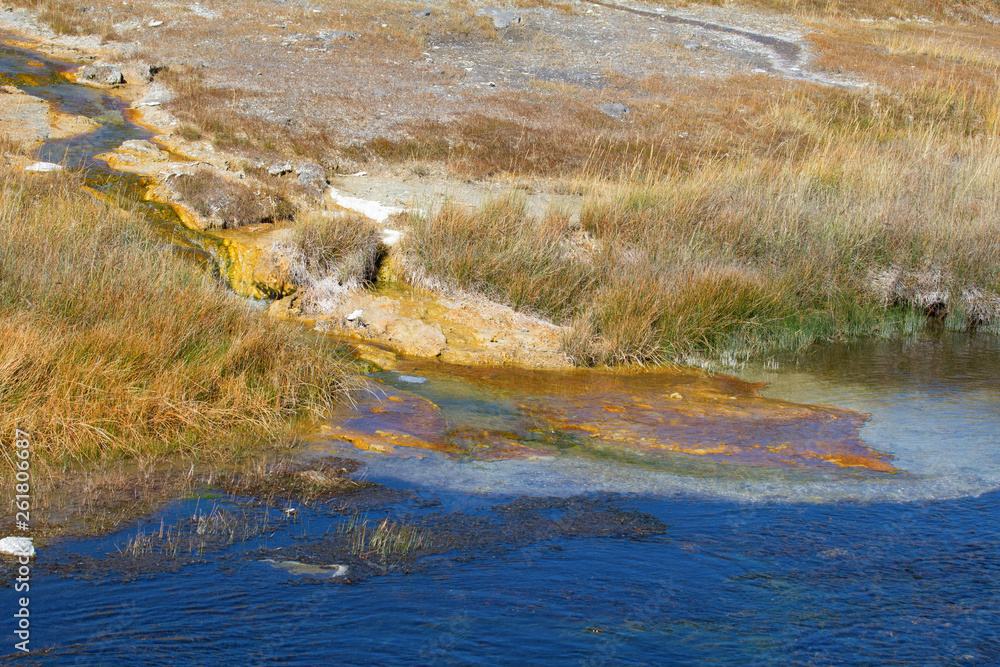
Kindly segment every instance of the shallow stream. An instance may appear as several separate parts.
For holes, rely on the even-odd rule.
[[[34,152],[39,160],[61,164],[82,174],[85,184],[96,194],[113,200],[123,198],[133,202],[137,200],[149,222],[176,251],[214,268],[218,262],[218,246],[222,241],[186,227],[170,205],[143,199],[149,185],[142,176],[114,170],[105,162],[94,157],[115,150],[126,140],[150,140],[154,132],[131,121],[128,103],[104,91],[73,82],[67,74],[79,66],[50,58],[25,48],[6,43],[9,37],[0,32],[0,85],[12,85],[51,104],[54,109],[63,113],[88,117],[98,125],[94,131],[85,134],[47,141]]]
[[[365,495],[299,508],[292,520],[271,509],[272,532],[207,553],[151,563],[117,555],[137,535],[217,507],[238,509],[220,498],[187,499],[113,536],[55,544],[42,555],[35,589],[40,644],[52,649],[38,663],[105,664],[317,664],[594,665],[946,664],[996,665],[1000,654],[1000,453],[999,342],[995,338],[948,334],[909,342],[831,346],[767,370],[747,371],[773,381],[768,394],[871,411],[861,437],[892,453],[900,473],[881,478],[844,472],[839,478],[810,471],[710,463],[696,470],[658,470],[639,464],[569,454],[547,458],[476,461],[430,451],[407,458],[366,453],[368,479],[398,490],[398,495]],[[380,576],[327,550],[330,535],[359,513],[377,522],[387,516],[421,526],[445,546],[436,553]],[[265,559],[350,564],[346,578],[303,575],[277,568]],[[316,441],[311,449],[360,454],[351,445]],[[425,396],[439,376],[423,370]]]
[[[477,370],[416,361],[370,376],[372,390],[307,442],[305,458],[335,454],[365,461],[362,477],[387,487],[326,502],[283,500],[271,506],[222,496],[208,487],[113,535],[49,543],[36,560],[31,587],[32,647],[40,650],[26,657],[7,655],[12,664],[279,665],[934,664],[1000,664],[1000,339],[986,335],[939,333],[904,342],[868,342],[824,347],[739,372],[743,380],[699,374],[602,374]],[[80,167],[94,186],[120,181],[91,156],[150,133],[129,123],[118,100],[56,77],[62,65],[17,48],[0,52],[0,79],[14,83],[28,59],[43,60],[51,75],[23,88],[68,110],[105,120],[94,135],[43,146],[38,156]],[[351,521],[389,518],[418,527],[430,550],[424,558],[387,563],[370,554],[352,555],[330,546]],[[182,531],[169,549],[139,554],[128,546],[165,531]],[[177,244],[207,254],[164,212],[153,223],[179,227]],[[14,609],[16,596],[6,575],[0,584],[0,609]]]

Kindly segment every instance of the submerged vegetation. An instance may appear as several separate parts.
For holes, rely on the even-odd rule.
[[[362,558],[377,556],[382,563],[394,556],[406,556],[425,548],[429,538],[427,531],[403,521],[394,521],[387,517],[371,526],[367,518],[356,514],[338,527],[337,534],[348,543],[350,554]]]
[[[262,535],[281,524],[276,521],[269,523],[270,515],[266,512],[249,512],[245,510],[226,510],[215,504],[207,513],[197,509],[191,517],[167,527],[162,519],[158,530],[147,532],[141,527],[119,549],[119,554],[132,558],[139,558],[153,554],[159,554],[176,558],[184,555],[201,557],[210,549],[217,549],[244,542]]]
[[[361,466],[357,461],[335,457],[329,457],[306,463],[293,463],[283,460],[257,462],[245,469],[223,474],[217,478],[216,484],[227,493],[234,496],[252,498],[265,504],[275,500],[297,501],[307,503],[374,487],[373,483],[348,477],[352,473],[357,472]]]
[[[319,415],[342,396],[351,379],[335,347],[301,339],[295,329],[263,318],[241,299],[223,289],[199,267],[175,255],[171,247],[158,239],[137,211],[118,209],[83,192],[74,175],[21,175],[7,169],[0,173],[0,233],[6,239],[0,251],[0,331],[6,344],[0,352],[0,431],[11,435],[15,428],[32,433],[38,475],[50,466],[175,453],[212,457],[269,439],[284,439],[296,418]],[[12,464],[8,448],[3,450],[2,470],[6,473]]]

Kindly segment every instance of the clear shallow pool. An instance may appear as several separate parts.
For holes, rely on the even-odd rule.
[[[164,561],[153,567],[117,555],[131,539],[215,506],[243,511],[220,499],[184,500],[117,534],[89,540],[63,540],[45,547],[34,566],[30,588],[33,655],[14,655],[9,623],[0,663],[58,665],[325,665],[894,664],[1000,665],[1000,389],[1000,342],[989,336],[944,335],[907,343],[875,343],[821,348],[798,360],[779,360],[778,370],[745,369],[743,379],[770,381],[766,396],[871,413],[859,434],[869,444],[894,456],[897,475],[847,469],[772,469],[676,454],[669,465],[652,466],[563,445],[559,432],[545,436],[513,399],[457,378],[411,368],[405,375],[425,382],[382,376],[386,387],[443,406],[443,419],[533,436],[550,452],[530,459],[486,461],[431,452],[400,458],[317,438],[312,451],[349,452],[369,463],[364,475],[407,493],[300,507],[290,518],[274,507],[269,530],[249,540]],[[392,573],[335,580],[297,576],[263,561],[281,554],[321,565],[325,537],[357,512],[425,525],[431,535],[464,532],[467,538]],[[44,60],[53,80],[32,93],[104,119],[101,132],[61,154],[97,175],[101,168],[87,156],[143,136],[118,123],[120,103],[57,78],[60,64]],[[32,54],[10,49],[0,56],[0,73],[16,76]],[[0,609],[15,609],[10,562],[3,562]],[[568,498],[567,503],[513,500],[520,496]],[[511,512],[512,504],[540,502],[531,512]],[[54,143],[42,150],[45,157],[58,157]]]
[[[893,452],[895,464],[917,479],[895,492],[897,498],[945,498],[980,494],[1000,489],[1000,341],[995,335],[942,332],[906,342],[864,342],[816,348],[798,363],[788,359],[776,372],[750,368],[744,375],[750,379],[766,381],[770,385],[765,394],[794,401],[803,400],[858,410],[872,415],[860,432],[870,446]]]
[[[612,456],[614,441],[602,450],[579,445],[579,440],[556,431],[551,438],[558,442],[534,460],[518,459],[482,462],[433,454],[404,458],[363,451],[337,442],[315,443],[314,448],[365,458],[374,477],[398,484],[497,495],[603,492],[663,495],[686,493],[749,502],[780,500],[801,502],[934,500],[974,496],[1000,489],[1000,342],[992,335],[942,333],[907,342],[869,342],[816,348],[800,358],[790,357],[740,371],[742,379],[769,384],[761,393],[771,399],[835,407],[867,416],[857,433],[865,445],[892,456],[891,464],[900,472],[889,474],[862,469],[802,465],[802,458],[780,468],[741,464],[739,457],[646,456],[629,441]],[[454,374],[428,364],[421,375],[429,381],[416,385],[402,383],[394,373],[376,374],[383,391],[397,400],[383,403],[388,411],[398,410],[399,396],[413,396],[439,408],[433,418],[452,429],[472,423],[476,432],[502,427],[525,442],[540,429],[528,419],[539,413],[516,409],[530,398],[497,393],[496,382],[467,382],[463,393]],[[820,434],[834,439],[851,435],[835,426],[840,414],[813,424],[810,412],[794,412],[809,428],[779,420],[786,406],[774,413],[769,403],[751,403],[751,407],[766,410],[761,421],[745,421],[739,412],[727,413],[704,431],[705,443],[731,442],[749,432],[761,443],[814,438],[816,423]],[[582,388],[578,402],[599,404],[609,396],[595,384],[594,395]],[[420,410],[400,418],[415,424],[430,421]],[[421,438],[431,438],[440,426],[409,429]],[[394,424],[376,421],[367,429],[384,433]],[[628,377],[618,393],[635,395]],[[333,433],[357,432],[335,426]],[[684,427],[671,420],[666,430]],[[624,413],[625,422],[636,413]]]

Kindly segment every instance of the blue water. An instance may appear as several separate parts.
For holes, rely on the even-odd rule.
[[[632,498],[627,503],[668,523],[666,535],[636,539],[552,539],[464,562],[438,557],[425,572],[377,577],[352,585],[306,582],[252,560],[221,570],[217,563],[194,565],[177,574],[143,576],[128,584],[112,578],[97,584],[52,574],[42,575],[32,589],[34,645],[51,649],[38,664],[331,664],[594,665],[617,664],[997,664],[1000,659],[1000,535],[997,493],[975,499],[897,504],[777,505],[751,506],[700,499]],[[0,603],[10,609],[9,591],[2,591]]]

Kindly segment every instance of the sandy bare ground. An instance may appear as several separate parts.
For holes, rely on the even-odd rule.
[[[493,8],[486,3],[400,2],[369,3],[326,0],[303,2],[254,1],[181,3],[136,3],[127,7],[105,0],[96,2],[89,14],[100,16],[113,28],[113,39],[102,44],[95,38],[55,36],[23,9],[0,13],[0,28],[45,36],[65,50],[80,50],[91,56],[134,56],[171,69],[194,68],[207,86],[233,90],[236,110],[281,124],[325,129],[346,144],[404,132],[414,121],[445,121],[473,111],[530,120],[510,99],[529,95],[576,102],[577,108],[599,114],[601,104],[630,102],[621,82],[653,76],[723,76],[753,72],[797,78],[815,77],[803,36],[805,29],[787,16],[741,10],[697,7],[667,12],[638,3],[625,10],[594,2],[534,3],[537,7],[507,9],[508,16],[478,15]]]

